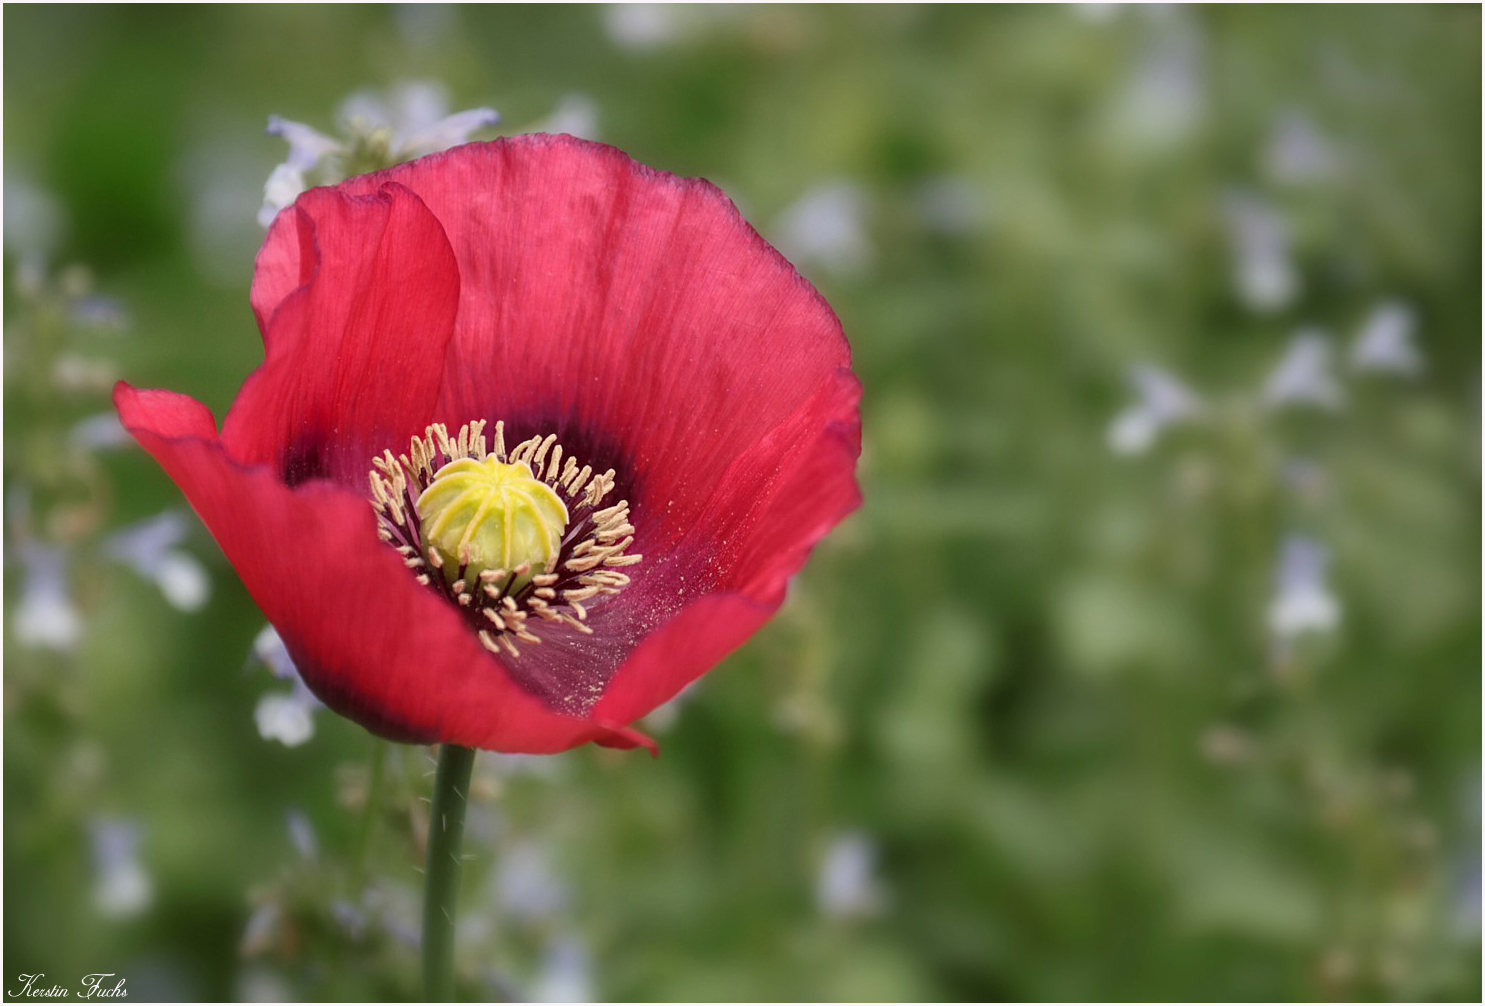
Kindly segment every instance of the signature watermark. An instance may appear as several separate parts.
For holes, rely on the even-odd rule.
[[[17,980],[20,984],[18,988],[6,989],[7,998],[42,998],[63,999],[78,998],[91,999],[128,998],[128,993],[125,986],[125,980],[114,973],[95,973],[81,977],[81,989],[75,992],[70,988],[47,981],[43,973],[19,975]]]

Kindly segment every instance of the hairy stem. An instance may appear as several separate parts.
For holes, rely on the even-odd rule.
[[[430,1002],[452,1001],[454,989],[453,977],[457,895],[462,863],[461,852],[469,786],[476,753],[474,749],[447,744],[442,747],[438,762],[428,835],[422,949],[423,1000]]]

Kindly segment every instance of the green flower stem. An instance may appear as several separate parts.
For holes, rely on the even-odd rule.
[[[424,1000],[430,1002],[452,1002],[454,992],[453,971],[457,893],[462,864],[461,851],[469,787],[476,753],[474,749],[446,744],[440,753],[432,802],[427,848],[422,948],[422,973]]]

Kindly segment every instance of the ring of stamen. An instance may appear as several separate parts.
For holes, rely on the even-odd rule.
[[[640,562],[643,556],[626,552],[635,539],[627,499],[603,505],[616,486],[614,469],[600,474],[566,454],[554,435],[532,437],[506,451],[503,422],[495,423],[493,449],[488,448],[482,420],[463,425],[455,437],[441,424],[428,425],[422,437],[414,436],[406,453],[395,457],[389,449],[374,460],[370,476],[371,503],[378,519],[378,537],[397,551],[418,582],[451,601],[487,649],[518,658],[520,643],[542,643],[540,632],[573,630],[590,635],[588,604],[621,591],[631,580],[622,569]],[[445,568],[448,559],[424,540],[423,520],[416,503],[445,466],[465,458],[483,462],[489,457],[502,464],[523,464],[561,499],[569,516],[553,561],[534,575],[528,562],[511,569]]]

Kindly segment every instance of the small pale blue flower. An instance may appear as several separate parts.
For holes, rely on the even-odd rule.
[[[276,678],[293,682],[290,692],[269,692],[260,697],[255,709],[255,721],[260,735],[266,740],[275,740],[289,747],[299,746],[312,738],[315,730],[314,715],[323,705],[304,684],[281,638],[271,624],[259,631],[252,647],[253,656],[267,667]]]
[[[868,917],[879,914],[885,906],[885,898],[877,876],[877,846],[870,838],[860,832],[847,832],[835,837],[827,848],[816,883],[816,903],[821,913],[829,918],[844,919]]]
[[[307,816],[300,810],[292,809],[287,812],[285,817],[287,830],[293,845],[302,858],[309,860],[317,860],[319,853],[319,845],[317,835]]]
[[[135,442],[122,425],[116,412],[111,411],[86,417],[74,424],[69,433],[69,441],[73,447],[80,450],[98,452],[133,446]]]
[[[182,611],[193,612],[204,606],[210,595],[210,580],[202,564],[178,546],[185,538],[189,525],[182,513],[167,511],[115,533],[103,542],[105,553],[155,583],[170,604]]]
[[[1283,542],[1277,567],[1275,595],[1269,610],[1270,629],[1280,640],[1289,640],[1308,633],[1332,631],[1339,624],[1342,613],[1341,603],[1326,586],[1326,571],[1330,555],[1323,544],[1301,535],[1291,535]]]
[[[314,736],[313,706],[301,700],[297,692],[284,693],[274,692],[261,696],[255,709],[255,723],[262,739],[278,741],[288,747],[295,747],[305,743]]]
[[[1333,175],[1339,163],[1339,156],[1331,143],[1319,130],[1307,114],[1299,109],[1288,109],[1278,116],[1262,155],[1263,167],[1269,178],[1280,184],[1301,185],[1325,181]]]
[[[319,166],[329,155],[344,151],[344,146],[340,141],[321,133],[310,126],[273,115],[269,119],[266,133],[282,138],[289,144],[289,153],[284,163],[303,172],[308,172]]]
[[[257,221],[265,228],[312,183],[336,183],[344,179],[344,159],[360,149],[360,145],[375,137],[376,160],[392,164],[466,143],[474,132],[498,123],[500,117],[493,109],[481,108],[449,114],[446,90],[441,85],[425,82],[408,82],[397,85],[384,95],[368,90],[352,94],[342,106],[341,117],[351,135],[351,140],[338,140],[304,124],[271,115],[267,132],[289,143],[288,157],[269,175]]]
[[[591,956],[582,941],[574,935],[562,935],[555,938],[548,947],[540,973],[531,991],[531,1000],[535,1002],[564,1003],[592,1002],[595,998],[593,986]]]
[[[25,570],[21,599],[12,615],[11,624],[16,640],[26,646],[63,651],[73,650],[81,637],[83,626],[82,618],[72,601],[66,575],[67,559],[64,550],[27,541],[20,546],[20,557]]]
[[[112,818],[99,817],[92,820],[89,826],[95,872],[93,892],[94,907],[106,918],[127,918],[138,914],[148,908],[153,899],[153,881],[138,857],[142,835],[137,823]]]
[[[1265,404],[1274,408],[1292,405],[1307,405],[1336,410],[1343,404],[1344,396],[1342,388],[1332,373],[1332,349],[1329,337],[1319,329],[1305,328],[1296,333],[1288,349],[1266,382],[1262,396]]]
[[[858,272],[875,259],[875,250],[867,233],[865,221],[869,206],[867,192],[850,181],[834,180],[820,185],[806,192],[783,213],[773,230],[777,245],[795,264],[818,264],[831,271],[843,273]]]
[[[1419,376],[1425,369],[1425,361],[1414,340],[1416,329],[1416,314],[1410,306],[1399,301],[1388,301],[1377,305],[1364,323],[1350,349],[1350,363],[1355,370],[1389,373],[1407,377]]]
[[[1141,363],[1130,368],[1129,382],[1138,395],[1138,401],[1117,415],[1108,428],[1107,437],[1110,448],[1117,453],[1135,455],[1148,451],[1162,432],[1168,427],[1194,418],[1202,414],[1204,407],[1200,399],[1174,376],[1153,364]]]
[[[1289,227],[1281,215],[1269,203],[1250,193],[1238,192],[1229,195],[1224,202],[1224,209],[1234,256],[1234,279],[1239,300],[1251,310],[1267,313],[1278,310],[1292,303],[1299,291],[1299,276],[1291,261],[1289,251]]]

